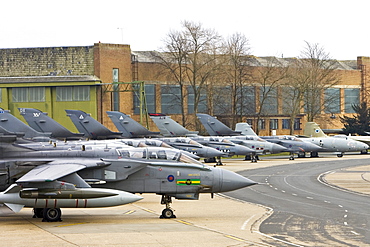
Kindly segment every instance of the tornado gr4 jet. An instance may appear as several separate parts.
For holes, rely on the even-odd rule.
[[[51,133],[51,137],[54,138],[66,140],[76,140],[80,139],[84,137],[84,133],[73,133],[50,117],[45,113],[39,110],[31,108],[18,108],[21,114],[24,118],[30,127],[39,132],[46,133]]]
[[[243,145],[254,150],[253,154],[250,158],[252,162],[257,162],[257,157],[259,154],[272,153],[276,153],[285,152],[287,149],[281,145],[267,141],[262,139],[257,136],[243,136],[240,131],[234,131],[218,120],[214,117],[207,114],[196,114],[198,118],[207,131],[211,135],[215,135],[222,136],[226,139],[236,144]],[[247,159],[250,157],[246,157]]]
[[[45,221],[55,221],[60,220],[61,214],[60,207],[67,207],[71,206],[80,207],[117,205],[117,200],[124,203],[141,199],[141,197],[124,193],[155,193],[162,196],[161,202],[167,206],[162,213],[163,218],[175,217],[170,206],[172,198],[181,199],[198,199],[200,193],[216,193],[229,191],[249,186],[257,183],[230,171],[204,165],[188,157],[189,163],[183,163],[184,159],[178,160],[183,154],[176,156],[161,149],[155,153],[148,148],[144,148],[139,152],[133,152],[131,148],[123,148],[96,147],[92,144],[91,149],[87,147],[83,150],[49,150],[39,151],[13,143],[12,137],[0,136],[0,189],[5,190],[0,196],[0,202],[16,211],[25,206],[34,206],[35,216],[43,217]],[[140,158],[133,154],[139,153]],[[165,149],[171,152],[175,150]],[[14,182],[18,186],[13,186]]]
[[[236,144],[222,137],[206,136],[199,136],[197,131],[190,131],[185,128],[175,121],[169,116],[163,114],[157,113],[155,114],[150,114],[149,113],[150,117],[160,130],[160,133],[165,136],[178,137],[183,136],[187,136],[191,139],[203,145],[214,148],[222,152],[229,157],[236,155],[250,155],[256,152],[255,151],[245,146]],[[213,157],[204,160],[207,162],[216,162],[215,157]],[[217,162],[218,165],[222,165],[221,158]]]

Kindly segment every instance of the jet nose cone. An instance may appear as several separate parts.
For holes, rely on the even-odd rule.
[[[287,148],[278,144],[273,143],[272,145],[271,152],[272,153],[277,153],[284,152],[288,150]]]
[[[207,147],[206,154],[207,158],[209,158],[223,156],[228,155],[226,154],[225,153],[218,150],[214,148]]]
[[[251,180],[245,177],[233,172],[226,170],[222,169],[221,191],[221,192],[225,192],[235,190],[253,185],[257,184],[257,182]]]
[[[236,148],[235,155],[245,155],[250,154],[254,152],[255,151],[245,146],[240,145],[236,145]]]

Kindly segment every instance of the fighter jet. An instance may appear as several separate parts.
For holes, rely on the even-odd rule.
[[[342,157],[345,152],[359,151],[362,153],[366,153],[369,148],[368,144],[358,141],[354,140],[346,136],[336,136],[330,137],[324,134],[319,125],[313,122],[307,122],[305,127],[304,134],[306,136],[300,136],[301,139],[306,142],[310,142],[318,145],[323,148],[322,152],[332,152],[336,153],[338,157]],[[311,157],[318,157],[318,152],[311,152]]]
[[[51,133],[51,137],[54,138],[66,140],[76,140],[80,139],[84,137],[84,133],[73,133],[50,117],[45,113],[39,110],[31,108],[18,108],[21,114],[29,125],[31,127],[35,130],[39,132],[46,133]]]
[[[107,139],[122,138],[122,132],[114,132],[110,130],[93,118],[92,119],[91,115],[79,110],[65,110],[67,114],[80,133],[84,133],[85,137],[91,139]]]
[[[190,131],[185,128],[181,125],[175,121],[169,116],[163,114],[157,113],[155,114],[150,114],[149,113],[150,117],[160,130],[160,133],[165,136],[179,137],[180,136],[187,136],[191,139],[203,145],[207,146],[212,147],[223,152],[229,157],[236,155],[250,155],[256,152],[252,149],[242,145],[236,144],[222,137],[208,136],[199,136],[197,131]],[[213,158],[205,159],[205,162],[216,162],[215,157],[211,157]],[[222,165],[221,157],[217,160],[217,165]]]
[[[257,136],[243,136],[240,131],[234,131],[221,122],[215,118],[207,114],[199,114],[198,112],[197,116],[200,121],[207,130],[208,134],[222,136],[226,139],[231,141],[237,144],[243,145],[254,150],[254,153],[250,157],[246,156],[246,159],[251,159],[252,162],[257,162],[258,155],[268,153],[278,153],[285,152],[287,149],[281,145],[267,141],[262,139]]]
[[[107,111],[108,116],[109,116],[116,127],[120,132],[122,132],[124,137],[134,138],[141,137],[153,137],[157,136],[161,133],[159,132],[154,132],[150,131],[143,126],[139,123],[134,120],[129,116],[121,112],[115,111]]]
[[[181,199],[198,199],[200,193],[216,193],[234,190],[256,184],[255,182],[237,174],[226,170],[210,167],[190,159],[190,163],[185,163],[168,153],[163,153],[163,149],[155,154],[155,159],[143,159],[144,154],[148,157],[153,157],[153,153],[148,149],[142,148],[140,157],[136,157],[130,153],[130,149],[102,148],[94,148],[82,150],[51,150],[39,151],[23,147],[19,144],[14,144],[11,138],[4,138],[0,137],[0,189],[6,189],[0,196],[0,202],[15,210],[25,206],[35,207],[34,212],[36,217],[43,217],[45,221],[60,221],[61,214],[60,207],[74,206],[79,207],[87,207],[91,205],[99,205],[104,206],[117,205],[117,199],[125,198],[125,202],[141,199],[133,194],[130,198],[126,193],[104,190],[103,188],[134,193],[155,193],[162,196],[161,203],[167,206],[162,212],[162,218],[175,217],[170,206],[172,198]],[[102,200],[94,201],[95,197]],[[64,203],[64,199],[70,201]],[[11,185],[15,183],[18,187]],[[73,201],[73,206],[69,203]]]
[[[282,135],[284,136],[261,136],[259,137],[263,139],[280,145],[286,147],[288,152],[290,152],[290,155],[289,160],[294,160],[294,154],[297,153],[298,157],[302,158],[306,156],[306,152],[318,152],[322,150],[322,147],[312,143],[302,141],[302,140],[296,137],[287,135]],[[257,135],[253,130],[251,126],[247,123],[237,123],[236,126],[235,130],[246,136],[257,136]]]

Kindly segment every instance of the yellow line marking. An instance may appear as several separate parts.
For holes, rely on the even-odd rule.
[[[143,210],[151,213],[155,213],[155,211],[147,209],[143,209]]]
[[[62,225],[56,227],[63,227],[72,226],[84,224],[88,224],[85,222],[81,223],[77,223]]]
[[[239,241],[243,242],[246,240],[239,238],[229,235],[223,235],[226,237]]]
[[[187,225],[192,225],[194,224],[181,220],[176,220],[177,222]]]
[[[127,215],[131,214],[135,212],[135,210],[131,210],[129,211],[123,214]]]

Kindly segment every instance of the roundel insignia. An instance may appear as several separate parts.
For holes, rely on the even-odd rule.
[[[316,131],[314,132],[319,133],[319,130],[317,129],[314,130]]]
[[[167,179],[169,182],[173,182],[174,180],[174,176],[173,175],[169,175],[167,178]]]

